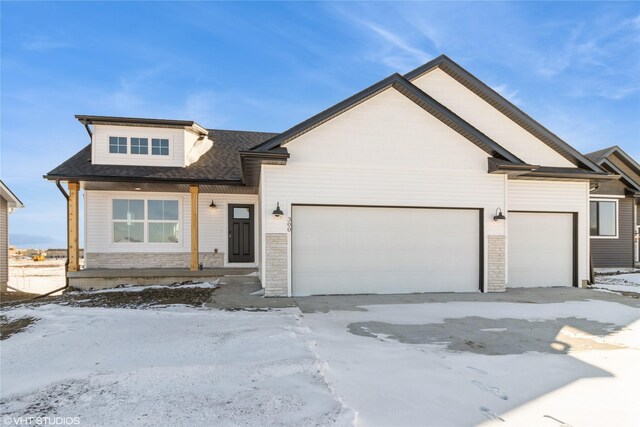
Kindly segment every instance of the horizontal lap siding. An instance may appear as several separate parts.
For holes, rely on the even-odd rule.
[[[573,167],[574,165],[512,120],[456,80],[441,69],[436,68],[413,81],[413,83],[503,147],[529,164],[538,164],[546,166]]]
[[[8,219],[7,202],[4,198],[0,197],[0,283],[5,284],[8,280]]]
[[[190,252],[191,242],[190,230],[191,224],[191,210],[190,195],[182,193],[156,193],[95,191],[85,191],[86,213],[86,249],[88,253],[163,253]],[[180,204],[180,242],[176,244],[112,244],[111,200],[114,198],[127,199],[178,199]],[[201,252],[212,252],[217,248],[219,252],[226,253],[227,243],[227,232],[226,227],[228,203],[257,204],[257,195],[227,194],[213,194],[201,193],[199,197],[199,248]],[[209,206],[213,200],[218,208],[212,210]],[[256,224],[260,223],[256,217]]]
[[[618,207],[619,211],[618,216],[618,238],[591,238],[591,246],[593,265],[596,268],[633,267],[633,198],[626,198],[624,199],[619,199]]]

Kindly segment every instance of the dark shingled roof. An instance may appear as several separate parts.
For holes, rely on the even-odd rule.
[[[72,178],[82,180],[102,180],[170,181],[201,183],[212,183],[226,181],[242,181],[239,152],[247,150],[277,135],[276,133],[241,131],[209,129],[209,137],[213,142],[212,148],[202,155],[198,161],[186,167],[129,166],[125,165],[95,165],[91,163],[91,144],[85,147],[72,157],[48,173],[45,177],[49,179],[65,179]]]

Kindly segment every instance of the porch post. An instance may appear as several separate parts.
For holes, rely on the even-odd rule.
[[[67,228],[68,236],[68,271],[74,272],[79,270],[79,238],[78,233],[79,229],[78,210],[78,201],[79,189],[80,187],[78,182],[69,182],[68,187],[69,191],[67,220],[68,220]]]
[[[199,189],[199,185],[190,185],[191,201],[191,252],[190,271],[197,271],[199,268],[199,240],[198,207]]]

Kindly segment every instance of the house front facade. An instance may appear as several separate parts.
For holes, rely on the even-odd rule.
[[[502,292],[510,287],[581,286],[589,279],[590,238],[589,215],[590,189],[619,178],[577,151],[444,55],[405,75],[395,74],[280,134],[207,129],[191,121],[94,116],[76,116],[89,132],[92,143],[44,177],[58,183],[68,182],[70,272],[79,269],[72,254],[78,247],[78,196],[82,192],[85,202],[85,269],[108,274],[109,270],[252,268],[258,271],[266,296],[294,296],[336,294],[439,292]]]

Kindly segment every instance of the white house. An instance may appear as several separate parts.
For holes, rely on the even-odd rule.
[[[589,279],[589,189],[597,183],[619,178],[598,166],[444,55],[405,75],[395,74],[280,134],[206,129],[191,121],[92,116],[76,116],[88,129],[92,143],[44,177],[50,180],[68,182],[70,254],[77,251],[77,199],[79,191],[85,191],[85,270],[78,272],[77,255],[70,255],[69,277],[79,286],[117,284],[108,278],[159,276],[182,277],[233,273],[238,266],[258,270],[267,296],[294,296],[331,294],[441,292],[500,292],[512,287],[549,286],[580,286]]]
[[[15,209],[24,207],[24,206],[18,197],[0,180],[0,291],[7,291],[8,275],[8,231],[9,227],[8,218],[9,214]]]

